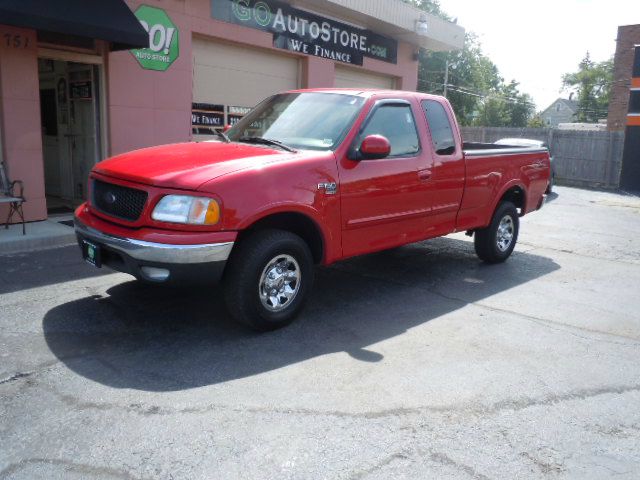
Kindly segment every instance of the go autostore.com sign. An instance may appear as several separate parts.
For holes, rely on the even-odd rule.
[[[273,41],[275,47],[310,55],[362,66],[364,56],[392,63],[397,63],[397,41],[367,30],[362,29],[295,8],[286,3],[274,0],[211,0],[212,17],[223,21],[274,33]]]

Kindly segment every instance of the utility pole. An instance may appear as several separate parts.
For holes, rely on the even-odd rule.
[[[444,96],[446,99],[448,91],[449,71],[449,62],[447,58],[445,67],[444,86]]]

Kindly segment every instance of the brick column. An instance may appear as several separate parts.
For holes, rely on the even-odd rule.
[[[620,187],[640,193],[640,87],[640,46],[636,46],[634,52],[632,70],[630,97],[626,122],[625,142],[620,179]]]

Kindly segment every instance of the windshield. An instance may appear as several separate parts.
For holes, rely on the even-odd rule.
[[[280,142],[290,147],[300,149],[323,150],[333,150],[339,145],[359,113],[365,100],[361,97],[343,94],[323,93],[286,93],[273,96],[262,102],[226,133],[232,141],[246,141],[256,137]]]

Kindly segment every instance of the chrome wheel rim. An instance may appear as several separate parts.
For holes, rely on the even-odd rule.
[[[511,244],[513,240],[515,229],[513,218],[508,215],[501,219],[500,223],[498,227],[496,238],[496,244],[499,251],[503,252],[507,251]]]
[[[300,267],[296,259],[289,255],[278,255],[270,260],[265,267],[262,272],[259,283],[259,295],[262,305],[268,310],[274,312],[278,312],[287,308],[294,300],[300,290],[301,280],[301,272]]]

